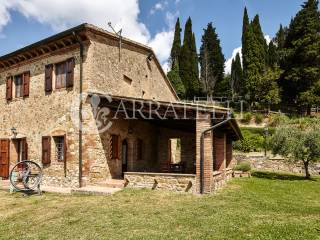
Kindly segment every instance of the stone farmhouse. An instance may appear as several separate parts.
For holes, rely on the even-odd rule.
[[[234,119],[229,118],[229,109],[192,103],[185,103],[180,101],[160,65],[152,49],[136,42],[121,37],[89,24],[83,24],[0,57],[0,179],[8,179],[10,170],[17,162],[28,159],[40,163],[43,168],[43,185],[56,187],[77,188],[88,186],[115,186],[140,187],[199,193],[211,193],[232,175],[233,158],[232,153],[232,142],[242,138],[238,125]]]

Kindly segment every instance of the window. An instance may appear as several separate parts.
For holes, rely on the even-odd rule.
[[[132,83],[132,79],[129,77],[125,75],[124,74],[123,79],[127,84],[131,85]]]
[[[56,64],[56,89],[58,89],[65,88],[66,86],[66,62],[61,62],[63,63]]]
[[[56,158],[58,162],[64,162],[65,160],[65,138],[64,136],[60,136],[58,137],[54,137],[55,147],[55,152]]]
[[[117,135],[111,135],[111,159],[119,159],[119,136]]]
[[[23,95],[23,80],[22,75],[19,75],[15,76],[15,96],[18,97],[22,97]]]
[[[140,139],[138,139],[137,142],[137,159],[139,160],[143,160],[143,141]]]
[[[56,83],[56,89],[67,88],[73,87],[74,77],[74,69],[75,65],[74,58],[71,58],[67,60],[67,61],[59,63],[55,65]],[[48,72],[47,75],[48,79],[50,77]],[[51,69],[45,69],[48,71],[50,70]]]

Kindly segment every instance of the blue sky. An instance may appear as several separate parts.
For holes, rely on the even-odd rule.
[[[108,30],[107,24],[110,20],[117,29],[123,28],[125,35],[153,47],[164,66],[170,50],[175,20],[179,15],[183,27],[187,18],[191,16],[193,23],[193,29],[196,34],[198,48],[200,47],[201,35],[208,22],[212,22],[218,33],[226,59],[230,58],[234,50],[241,46],[241,35],[243,11],[244,6],[247,6],[249,15],[252,19],[255,14],[260,14],[260,19],[264,33],[272,37],[278,29],[280,23],[286,26],[299,9],[304,0],[182,0],[124,0],[116,2],[109,0],[71,0],[67,1],[61,0],[51,1],[55,3],[39,0],[0,0],[0,55],[7,53],[44,38],[70,27],[85,22],[93,23]]]

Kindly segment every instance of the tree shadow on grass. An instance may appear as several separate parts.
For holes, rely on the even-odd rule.
[[[285,180],[292,181],[299,180],[312,181],[316,181],[316,179],[311,179],[313,178],[308,179],[304,176],[295,175],[291,174],[281,173],[273,172],[269,172],[255,171],[250,174],[254,177],[259,178],[261,178],[273,180]]]

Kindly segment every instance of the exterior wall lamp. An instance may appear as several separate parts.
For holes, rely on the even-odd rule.
[[[17,129],[14,127],[11,128],[12,135],[13,133],[14,138],[16,138],[18,134]]]

